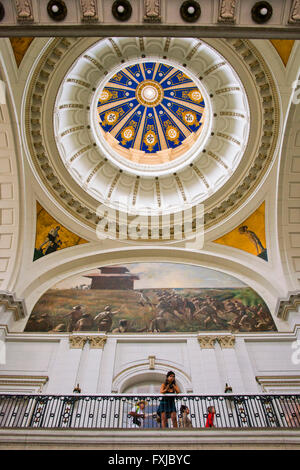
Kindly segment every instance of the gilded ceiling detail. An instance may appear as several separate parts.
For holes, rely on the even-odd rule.
[[[205,114],[205,103],[201,92],[192,79],[186,74],[172,66],[159,61],[147,61],[127,66],[114,74],[106,84],[99,97],[97,109],[100,128],[116,140],[117,144],[130,151],[127,158],[132,159],[132,152],[148,154],[147,164],[156,164],[158,160],[153,158],[157,153],[167,151],[169,159],[177,158],[180,154],[179,149],[190,135],[200,132]],[[185,153],[190,144],[182,148]],[[175,158],[172,154],[172,149],[176,149]]]

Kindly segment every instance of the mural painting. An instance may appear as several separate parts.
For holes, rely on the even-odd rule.
[[[83,331],[97,331],[115,333],[148,333],[165,332],[174,333],[223,330],[234,332],[277,331],[276,327],[268,307],[260,296],[252,289],[234,277],[212,269],[182,264],[154,263],[133,263],[121,266],[102,267],[61,281],[46,292],[36,304],[24,331],[70,332]]]
[[[88,243],[88,241],[73,233],[60,224],[37,202],[36,231],[36,238],[33,261],[56,251],[79,244]]]
[[[18,68],[19,67],[30,45],[34,39],[34,37],[9,37],[13,51]]]
[[[265,203],[263,203],[256,211],[241,224],[233,230],[213,242],[240,249],[256,256],[268,262],[268,256],[266,244],[265,227]]]

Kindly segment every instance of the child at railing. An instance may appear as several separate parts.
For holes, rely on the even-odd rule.
[[[145,418],[145,412],[144,410],[147,405],[147,401],[145,400],[139,400],[133,407],[129,414],[133,419],[131,425],[131,427],[135,428],[139,428],[143,427],[143,422]]]
[[[214,406],[209,406],[207,412],[208,410],[208,413],[205,427],[215,427],[214,424],[215,409]]]
[[[188,416],[189,412],[189,408],[187,406],[183,405],[182,404],[180,408],[179,427],[185,427],[189,428],[193,427],[192,424],[192,423]]]

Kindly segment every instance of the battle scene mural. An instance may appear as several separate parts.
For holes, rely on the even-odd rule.
[[[204,267],[181,264],[152,262],[154,263],[133,263],[120,266],[111,266],[103,267],[60,281],[45,293],[36,304],[27,323],[25,331],[65,332],[88,331],[98,331],[114,333],[139,332],[157,333],[164,332],[174,333],[223,330],[223,331],[242,332],[278,331],[267,306],[261,297],[251,288],[236,278],[224,273]]]

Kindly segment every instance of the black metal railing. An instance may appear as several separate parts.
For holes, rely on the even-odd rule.
[[[130,414],[140,400],[146,400],[147,404],[143,411],[145,414],[144,419],[140,419],[142,429],[149,429],[161,427],[160,403],[164,396],[158,395],[135,396],[131,395],[42,395],[1,394],[0,399],[0,428],[40,428],[123,429],[138,428]],[[199,396],[195,395],[178,395],[174,396],[177,420],[182,422],[180,411],[181,405],[187,406],[189,410],[188,416],[193,428],[206,428],[209,407],[214,407],[214,428],[221,428],[300,428],[300,394],[288,395],[238,395],[228,394],[224,395]],[[166,412],[167,427],[173,427],[171,417]]]

